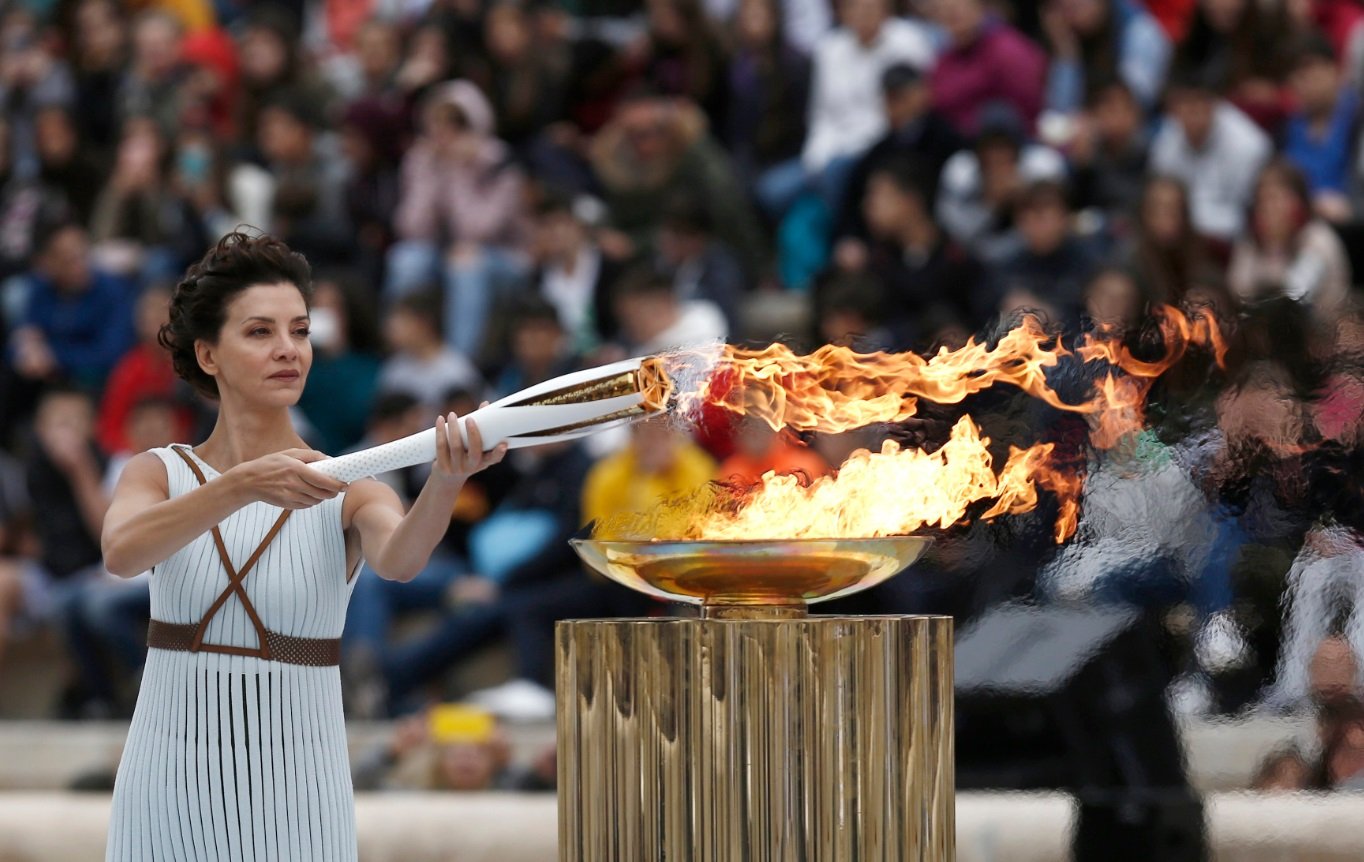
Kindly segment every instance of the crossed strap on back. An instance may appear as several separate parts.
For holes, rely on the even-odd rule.
[[[192,653],[202,651],[247,656],[268,660],[272,658],[270,635],[257,613],[244,588],[244,580],[291,515],[293,510],[285,509],[240,570],[234,568],[218,527],[214,526],[211,531],[219,557],[228,576],[229,584],[212,604],[201,621],[196,626],[189,649]],[[233,593],[237,594],[257,634],[259,645],[258,649],[216,644],[204,644],[203,639],[209,623]],[[172,446],[173,450],[177,452],[194,474],[200,485],[206,484],[207,480],[198,465],[182,447]]]

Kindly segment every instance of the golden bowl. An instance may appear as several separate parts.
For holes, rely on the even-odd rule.
[[[606,577],[645,594],[669,600],[702,605],[707,609],[736,608],[739,616],[749,616],[742,609],[789,609],[795,616],[803,613],[805,605],[846,596],[881,583],[907,568],[921,556],[932,541],[930,537],[910,535],[879,538],[703,541],[645,541],[571,540],[572,547],[587,564]]]

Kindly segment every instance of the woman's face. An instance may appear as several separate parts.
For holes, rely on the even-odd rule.
[[[272,83],[282,78],[287,71],[289,56],[289,48],[275,31],[260,27],[255,27],[247,30],[243,37],[240,47],[240,60],[242,76],[246,81],[258,85]]]
[[[1091,284],[1086,299],[1087,309],[1090,317],[1101,331],[1123,332],[1136,324],[1141,313],[1141,296],[1136,284],[1130,277],[1115,271],[1100,276]]]
[[[1108,12],[1106,0],[1057,0],[1057,7],[1069,25],[1080,34],[1088,36],[1098,33],[1106,21]]]
[[[1265,239],[1280,241],[1288,240],[1296,232],[1302,207],[1298,197],[1288,184],[1271,177],[1261,182],[1256,194],[1254,212],[1256,228]]]
[[[1234,30],[1239,23],[1246,10],[1248,0],[1202,0],[1201,5],[1205,17],[1211,27],[1219,33],[1228,33]]]
[[[1156,242],[1162,245],[1172,245],[1181,238],[1185,230],[1183,197],[1180,190],[1168,184],[1161,183],[1153,187],[1148,191],[1143,208],[1143,219],[1148,235]]]
[[[309,310],[300,291],[292,283],[282,283],[252,286],[240,292],[229,303],[216,346],[199,341],[197,347],[201,366],[216,379],[221,397],[231,394],[245,401],[262,406],[285,407],[294,405],[302,394],[313,355],[309,337]]]
[[[735,24],[740,42],[751,47],[762,47],[772,42],[776,34],[776,17],[772,4],[767,0],[742,0],[736,13]]]
[[[124,23],[118,9],[108,0],[85,0],[76,10],[76,40],[81,59],[90,66],[101,67],[116,60],[122,51],[125,39]]]

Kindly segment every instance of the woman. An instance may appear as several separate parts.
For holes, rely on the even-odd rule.
[[[313,364],[309,336],[310,271],[307,262],[276,239],[233,233],[223,238],[178,284],[162,339],[182,379],[221,404],[217,425],[200,447],[161,447],[134,457],[124,470],[105,520],[102,544],[107,570],[126,578],[151,569],[152,611],[147,665],[115,789],[107,859],[204,858],[212,845],[231,858],[356,859],[357,848],[337,657],[347,602],[362,558],[383,578],[408,581],[421,569],[448,526],[453,501],[468,476],[502,459],[504,446],[484,455],[478,429],[469,422],[469,451],[462,446],[451,416],[436,419],[437,455],[429,480],[405,517],[395,492],[375,480],[360,480],[348,486],[306,466],[324,455],[306,448],[288,418]]]
[[[1247,233],[1234,247],[1228,279],[1233,295],[1245,305],[1286,296],[1310,309],[1319,324],[1333,324],[1350,294],[1351,274],[1347,252],[1333,228],[1313,214],[1309,190],[1303,174],[1289,162],[1281,159],[1266,166],[1256,183]]]
[[[1135,275],[1144,293],[1157,303],[1180,305],[1197,282],[1214,269],[1206,248],[1193,228],[1187,190],[1181,180],[1163,175],[1154,175],[1146,183],[1135,219],[1135,231],[1127,254],[1126,265]]]
[[[452,347],[469,357],[479,356],[487,323],[499,297],[519,282],[528,268],[523,253],[526,228],[523,198],[524,177],[506,144],[495,135],[493,108],[475,84],[463,79],[441,84],[425,98],[421,115],[421,132],[402,160],[399,202],[393,218],[396,242],[387,252],[387,289],[390,299],[409,294],[438,282],[444,286],[445,337]]]

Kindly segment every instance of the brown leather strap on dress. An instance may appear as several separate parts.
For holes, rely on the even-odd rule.
[[[269,647],[269,660],[308,666],[336,666],[340,663],[341,643],[340,638],[322,639],[295,637],[266,630],[266,641]],[[196,650],[194,644],[198,626],[193,623],[177,624],[151,619],[148,628],[148,646],[159,649],[179,651],[199,651],[258,657],[258,651],[247,648],[201,643]]]
[[[257,657],[268,660],[272,658],[272,648],[268,631],[256,611],[244,587],[244,579],[282,528],[293,511],[285,509],[240,570],[234,568],[218,527],[214,526],[211,531],[220,560],[228,575],[229,585],[216,599],[198,624],[189,649]],[[237,594],[257,634],[259,647],[255,649],[225,645],[204,644],[203,640],[209,623],[233,593]],[[206,484],[207,480],[197,464],[183,448],[176,446],[173,448],[191,469],[200,485]]]

